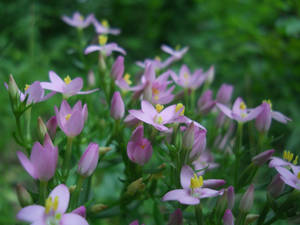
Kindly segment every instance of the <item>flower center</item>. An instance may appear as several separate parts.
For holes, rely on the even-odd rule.
[[[58,208],[59,201],[59,197],[57,195],[54,199],[54,201],[52,201],[52,197],[48,197],[46,200],[45,205],[45,210],[46,214],[49,214],[52,209],[55,212]]]
[[[102,26],[106,28],[109,28],[109,24],[107,20],[105,19],[104,18],[101,22]]]
[[[30,86],[31,85],[26,84],[24,90],[27,91]]]
[[[161,60],[161,59],[158,55],[157,57],[156,55],[155,60],[160,62]]]
[[[176,105],[175,112],[180,112],[178,111],[182,110],[180,113],[181,117],[182,116],[184,115],[184,111],[185,109],[182,103],[179,103]]]
[[[194,172],[194,177],[192,177],[190,183],[190,187],[193,189],[199,188],[203,186],[203,177],[201,176],[198,177]]]
[[[123,76],[125,77],[123,78],[128,85],[131,85],[132,83],[132,81],[130,79],[130,75],[131,74],[127,73]]]
[[[68,74],[64,79],[64,81],[66,85],[70,84],[72,80]]]
[[[143,144],[139,146],[143,149],[145,149],[146,145],[147,144]]]
[[[263,103],[265,103],[269,104],[270,108],[272,108],[272,104],[270,99],[265,99],[267,100],[263,100]]]
[[[79,17],[80,22],[81,21],[85,20],[84,19],[84,18],[81,14]]]
[[[178,44],[175,46],[175,50],[178,51],[180,50],[181,46],[182,45]]]
[[[184,75],[183,75],[186,80],[190,79],[189,78],[189,74],[188,73],[184,73]]]
[[[240,107],[238,107],[242,110],[245,110],[246,108],[246,106],[244,102],[241,102],[240,105]]]
[[[158,116],[156,119],[156,121],[158,124],[162,124],[163,120],[162,116]]]
[[[106,44],[108,39],[107,35],[99,35],[98,37],[98,41],[101,46],[105,45]]]
[[[300,181],[300,172],[298,172],[297,177]]]
[[[67,114],[65,117],[66,120],[68,121],[70,119],[71,115],[72,114]]]
[[[156,104],[156,106],[155,107],[157,112],[159,113],[163,110],[164,106],[160,104]]]
[[[295,165],[297,165],[298,161],[298,156],[295,156],[295,158],[294,157],[294,154],[289,151],[285,150],[283,153],[283,159],[284,159],[289,162],[290,162],[293,160],[293,161],[292,163]],[[292,159],[294,158],[294,159],[294,160]]]

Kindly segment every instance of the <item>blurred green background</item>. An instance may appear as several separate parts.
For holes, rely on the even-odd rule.
[[[299,152],[300,142],[300,96],[300,1],[296,0],[170,0],[163,1],[159,0],[108,0],[90,1],[86,0],[70,1],[60,1],[0,0],[0,21],[1,25],[0,44],[0,83],[7,81],[10,73],[12,73],[20,87],[35,80],[48,80],[48,70],[53,70],[60,74],[74,74],[85,76],[86,71],[82,70],[78,64],[73,48],[77,45],[76,29],[68,26],[60,19],[63,14],[70,15],[77,10],[83,14],[94,13],[99,20],[107,19],[113,27],[118,27],[123,30],[120,36],[110,38],[127,50],[126,62],[127,68],[137,69],[134,62],[148,57],[152,58],[157,55],[163,55],[160,50],[161,44],[191,46],[183,61],[194,69],[200,67],[207,69],[211,64],[215,65],[216,73],[214,84],[215,90],[224,82],[235,85],[234,97],[242,96],[251,107],[259,104],[264,99],[271,99],[274,109],[282,112],[292,118],[293,122],[285,126],[276,122],[272,123],[272,134],[277,137],[276,146],[277,150],[288,149],[294,152]],[[15,126],[8,100],[8,95],[3,85],[0,91],[1,111],[0,168],[2,176],[0,180],[1,193],[0,198],[0,224],[14,224],[14,217],[17,204],[13,189],[17,181],[27,179],[22,177],[25,173],[18,164],[15,153],[18,148],[11,136]],[[41,103],[39,109],[41,114],[53,112],[53,104]],[[85,32],[89,33],[86,40],[90,42],[93,38],[93,28],[89,27]]]

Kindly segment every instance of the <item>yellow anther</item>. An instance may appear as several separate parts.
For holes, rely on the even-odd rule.
[[[164,106],[160,104],[156,104],[156,106],[155,107],[157,112],[159,113],[163,110]]]
[[[85,18],[81,15],[80,14],[79,18],[82,22],[84,19]]]
[[[66,120],[68,121],[70,119],[71,115],[72,114],[67,114],[65,117]]]
[[[56,196],[53,203],[53,208],[55,212],[58,208],[59,201],[59,197],[57,196]]]
[[[298,163],[298,155],[297,155],[294,160],[293,163],[295,165],[299,164]]]
[[[181,110],[182,110],[180,113],[181,117],[182,116],[184,115],[184,111],[185,109],[182,103],[178,103],[176,106],[175,111],[178,112]]]
[[[291,152],[288,158],[288,161],[291,162],[293,158],[294,154],[292,153]]]
[[[105,35],[99,35],[98,38],[99,44],[103,46],[104,45],[107,43],[108,37]]]
[[[156,88],[152,88],[152,93],[155,95],[159,95],[160,91]]]
[[[67,84],[68,85],[72,80],[68,74],[64,79],[65,84]]]
[[[240,108],[241,110],[245,110],[246,108],[246,106],[244,102],[241,102],[240,104]]]
[[[159,56],[155,56],[155,60],[157,61],[161,61],[161,58]]]
[[[53,202],[52,204],[52,198],[50,197],[46,199],[45,206],[45,211],[47,215],[50,211],[52,207]]]
[[[203,186],[203,177],[201,176],[197,177],[197,176],[195,173],[193,178],[192,176],[190,183],[191,181],[190,186],[192,189],[199,188]]]
[[[181,47],[182,46],[178,44],[175,46],[175,50],[178,51],[179,51]]]
[[[162,124],[163,120],[164,119],[160,116],[158,116],[157,121],[158,124]]]
[[[188,79],[189,78],[189,74],[188,73],[184,73],[184,75],[183,75],[185,79]]]
[[[285,150],[283,154],[283,158],[289,162],[291,162],[294,156],[294,154],[289,151]],[[298,159],[298,158],[297,155],[294,161],[296,161],[297,163]]]
[[[55,216],[56,221],[57,220],[60,220],[62,216],[60,213],[57,213]]]
[[[269,107],[272,108],[272,104],[270,99],[265,99],[267,100],[263,100],[263,102],[267,103],[271,106]]]
[[[300,172],[298,172],[297,177],[300,181]]]
[[[30,86],[31,85],[26,84],[24,90],[27,91]]]
[[[123,79],[125,80],[128,85],[131,85],[132,83],[131,79],[130,81],[130,76],[132,76],[128,73],[125,74]]]
[[[102,26],[106,28],[109,28],[109,24],[107,20],[105,19],[104,18],[101,22]]]

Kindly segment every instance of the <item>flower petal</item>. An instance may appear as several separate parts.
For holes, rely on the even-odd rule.
[[[200,201],[199,199],[194,197],[190,195],[188,190],[182,189],[176,189],[169,192],[164,195],[162,200],[165,201],[175,200],[178,201],[183,204],[188,205],[195,205],[200,203]]]
[[[63,184],[59,184],[61,185],[56,186],[51,192],[49,196],[50,197],[51,197],[53,201],[57,195],[58,199],[58,207],[56,212],[61,213],[65,213],[68,207],[70,196],[69,190],[67,186]]]
[[[205,198],[214,197],[222,194],[224,192],[215,190],[208,188],[201,188],[200,191],[200,199]]]
[[[17,153],[18,159],[19,157],[20,162],[25,170],[35,179],[39,178],[38,177],[36,173],[33,165],[31,161],[27,158],[25,154],[19,151]]]
[[[232,115],[232,111],[226,106],[220,103],[217,103],[216,105],[225,115],[231,119],[233,119]]]
[[[63,215],[61,220],[60,221],[60,225],[88,225],[88,223],[84,218],[77,214],[73,213],[68,213]]]
[[[45,208],[41,206],[37,205],[32,205],[21,209],[16,216],[18,220],[26,221],[27,222],[31,222],[31,223],[42,219],[44,214]]]
[[[193,178],[194,172],[191,167],[190,167],[186,165],[182,167],[180,174],[180,181],[183,188],[186,189],[190,188],[191,180],[192,176]]]
[[[147,101],[143,100],[141,104],[141,108],[144,113],[148,114],[152,117],[154,117],[157,113],[156,109],[154,108],[152,104]]]
[[[70,118],[66,123],[63,129],[67,136],[72,137],[74,137],[80,134],[83,128],[84,124],[84,119],[82,114],[81,111],[77,111],[73,112]]]
[[[277,111],[272,111],[272,117],[276,120],[280,122],[285,124],[289,121],[290,121],[292,120],[281,113]]]

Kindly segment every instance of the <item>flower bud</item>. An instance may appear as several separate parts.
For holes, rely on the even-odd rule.
[[[16,191],[18,200],[21,206],[24,207],[32,204],[33,202],[33,201],[30,194],[29,193],[25,188],[25,187],[20,184],[19,183],[16,187]]]
[[[223,219],[223,224],[226,225],[234,225],[234,218],[232,213],[230,209],[227,209],[224,214]]]
[[[258,131],[263,132],[267,132],[270,128],[271,123],[272,119],[271,108],[270,104],[266,102],[263,102],[261,106],[262,107],[262,111],[260,113],[256,118],[255,124]]]
[[[91,212],[94,213],[98,213],[107,208],[107,205],[106,205],[99,203],[100,204],[96,204],[91,207]]]
[[[77,208],[72,211],[72,213],[78,214],[79,215],[85,218],[86,216],[86,210],[85,206],[81,206]]]
[[[226,183],[226,181],[221,179],[206,179],[208,180],[204,180],[203,187],[208,188],[214,189],[218,188]]]
[[[126,125],[126,126],[130,127],[134,127],[138,125],[140,122],[140,120],[139,120],[135,117],[132,115],[130,114],[126,116],[124,120],[124,122]]]
[[[189,156],[191,158],[189,159],[195,160],[203,153],[206,147],[206,133],[207,131],[196,126],[195,125],[194,134],[194,140],[192,149]]]
[[[149,84],[147,85],[146,86],[143,93],[143,100],[145,100],[151,103],[153,102],[152,99],[152,85]]]
[[[81,158],[78,165],[78,169],[77,172],[81,175],[85,177],[87,177],[91,175],[93,173],[97,166],[99,157],[99,148],[98,144],[94,143],[90,143]]]
[[[272,150],[268,150],[261,153],[252,158],[252,162],[257,166],[261,166],[269,160],[275,151],[274,149],[270,149]]]
[[[183,224],[183,220],[182,213],[181,209],[177,208],[170,216],[169,218],[168,225],[181,225]]]
[[[208,114],[212,109],[215,105],[215,101],[212,98],[213,93],[212,92],[211,90],[206,90],[199,99],[197,103],[198,109],[201,114],[204,115]]]
[[[246,217],[245,221],[245,225],[248,225],[256,221],[259,217],[259,215],[257,214],[248,214]]]
[[[94,86],[96,82],[95,79],[95,75],[93,71],[94,70],[90,70],[88,73],[88,82],[89,86]]]
[[[233,90],[233,86],[231,85],[226,84],[222,84],[222,85],[218,91],[216,97],[216,101],[219,103],[226,104],[224,105],[228,104],[231,98]]]
[[[41,143],[43,141],[45,136],[47,132],[47,128],[41,117],[38,117],[38,136]]]
[[[125,112],[125,108],[124,103],[121,96],[119,92],[115,92],[112,98],[111,105],[110,114],[114,119],[118,120],[123,118]]]
[[[56,116],[52,116],[47,122],[46,124],[47,128],[48,131],[51,138],[54,139],[54,138],[56,134],[57,125],[57,121]]]
[[[278,174],[274,176],[272,180],[267,189],[269,194],[274,198],[276,198],[280,196],[284,189],[285,185],[284,181],[281,179],[280,174]]]
[[[195,126],[193,122],[192,123],[191,122],[186,130],[185,130],[182,141],[182,145],[184,149],[188,150],[188,151],[192,149],[194,143],[195,133]]]
[[[124,71],[124,57],[122,56],[118,56],[114,63],[112,67],[111,76],[114,78],[112,79],[118,80],[122,78]]]
[[[251,209],[253,204],[254,196],[254,186],[255,185],[251,184],[245,193],[242,197],[242,200],[241,198],[239,209],[243,212],[249,212]]]
[[[214,66],[211,66],[208,71],[207,71],[205,75],[206,77],[207,82],[210,84],[213,82],[215,74],[215,71]]]
[[[19,89],[14,79],[12,74],[10,74],[8,86],[8,91],[11,98],[13,102],[17,101],[19,98]]]
[[[235,195],[234,188],[235,187],[232,186],[228,187],[227,192],[228,207],[229,209],[233,209],[235,201]]]
[[[137,191],[138,192],[139,191],[144,190],[145,186],[145,184],[143,182],[143,178],[140,178],[134,181],[130,184],[128,185],[127,189],[126,194],[131,195],[135,195]]]

